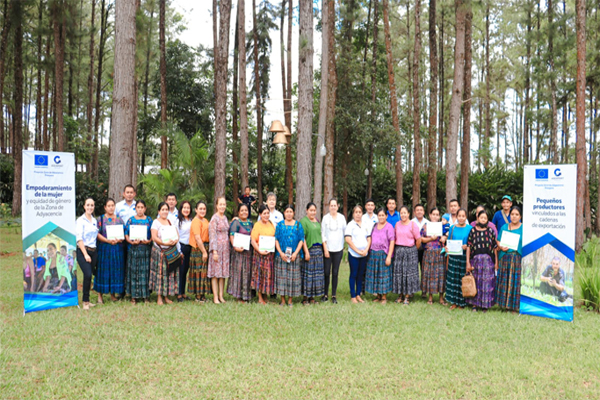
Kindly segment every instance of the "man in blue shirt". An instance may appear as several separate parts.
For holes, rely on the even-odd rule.
[[[251,195],[251,190],[250,186],[246,186],[244,190],[244,194],[238,197],[238,203],[241,204],[246,204],[248,207],[249,213],[248,218],[251,218],[252,210],[252,206],[256,203],[256,199],[255,197]]]
[[[395,228],[396,223],[399,222],[400,218],[399,214],[396,210],[396,200],[393,198],[388,198],[386,205],[388,211],[387,212],[387,222],[389,223]]]
[[[33,251],[34,275],[34,279],[35,283],[31,290],[31,291],[38,292],[42,288],[44,281],[43,276],[45,272],[46,260],[44,257],[40,256],[37,249]]]
[[[493,217],[492,222],[496,227],[499,233],[503,225],[510,223],[510,211],[513,204],[511,196],[506,195],[502,197],[502,201],[501,203],[502,209],[496,212]]]

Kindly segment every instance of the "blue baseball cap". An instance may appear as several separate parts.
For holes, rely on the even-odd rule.
[[[504,195],[502,198],[502,200],[506,199],[512,202],[513,201],[511,196],[507,195]]]

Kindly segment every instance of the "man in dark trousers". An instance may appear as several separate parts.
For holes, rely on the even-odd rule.
[[[244,204],[248,205],[249,212],[249,216],[247,217],[250,218],[251,217],[252,207],[256,202],[256,198],[250,194],[251,190],[249,186],[246,186],[244,190],[244,194],[239,196],[238,199],[238,203],[240,204]]]

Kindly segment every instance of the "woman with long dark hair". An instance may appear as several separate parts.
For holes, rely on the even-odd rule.
[[[251,282],[252,280],[252,262],[253,250],[251,246],[247,250],[242,247],[233,247],[235,234],[251,236],[253,224],[250,218],[250,205],[242,203],[238,205],[237,219],[233,220],[230,226],[229,231],[231,246],[230,255],[230,275],[227,287],[227,293],[242,302],[247,302],[251,300],[252,296]]]
[[[103,294],[110,294],[111,301],[118,301],[116,294],[124,293],[124,260],[123,247],[122,243],[124,239],[109,239],[107,233],[107,227],[113,225],[120,225],[124,226],[122,219],[115,214],[116,203],[112,198],[108,198],[105,202],[104,207],[105,213],[98,218],[98,239],[99,243],[98,256],[98,265],[94,281],[94,289],[98,294],[98,304],[104,304]]]
[[[136,215],[129,218],[125,226],[125,238],[128,243],[128,250],[126,276],[126,293],[131,296],[131,302],[135,305],[139,298],[148,303],[149,293],[149,281],[150,259],[152,239],[151,232],[152,220],[149,216],[145,215],[146,209],[146,203],[142,200],[137,200],[135,207]],[[146,228],[146,234],[145,239],[131,238],[131,234],[132,226],[141,226]]]
[[[276,240],[276,250],[274,259],[275,275],[275,293],[281,295],[281,301],[280,305],[285,305],[285,298],[287,295],[287,302],[288,306],[292,307],[292,298],[301,295],[301,275],[302,253],[304,238],[303,225],[294,219],[295,210],[292,205],[287,205],[284,210],[283,214],[285,219],[277,225],[275,234]]]
[[[191,252],[190,239],[190,231],[192,222],[192,218],[191,214],[192,210],[192,204],[188,201],[183,201],[180,205],[178,216],[178,221],[177,225],[179,237],[179,245],[183,258],[180,265],[179,278],[179,293],[177,297],[179,303],[187,299],[186,294],[186,284]]]

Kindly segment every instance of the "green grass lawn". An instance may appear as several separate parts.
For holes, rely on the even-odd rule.
[[[372,302],[356,305],[349,302],[348,265],[342,264],[338,305],[295,306],[291,309],[274,305],[240,304],[230,301],[224,305],[185,303],[159,307],[155,303],[133,306],[128,302],[108,303],[85,312],[75,307],[33,313],[23,316],[21,237],[18,228],[2,228],[0,232],[0,306],[2,311],[0,399],[40,398],[171,398],[220,399],[229,398],[418,399],[483,399],[600,399],[600,315],[576,309],[574,323],[504,313],[494,309],[486,314],[429,305],[418,296],[410,306],[389,303],[383,306]]]

